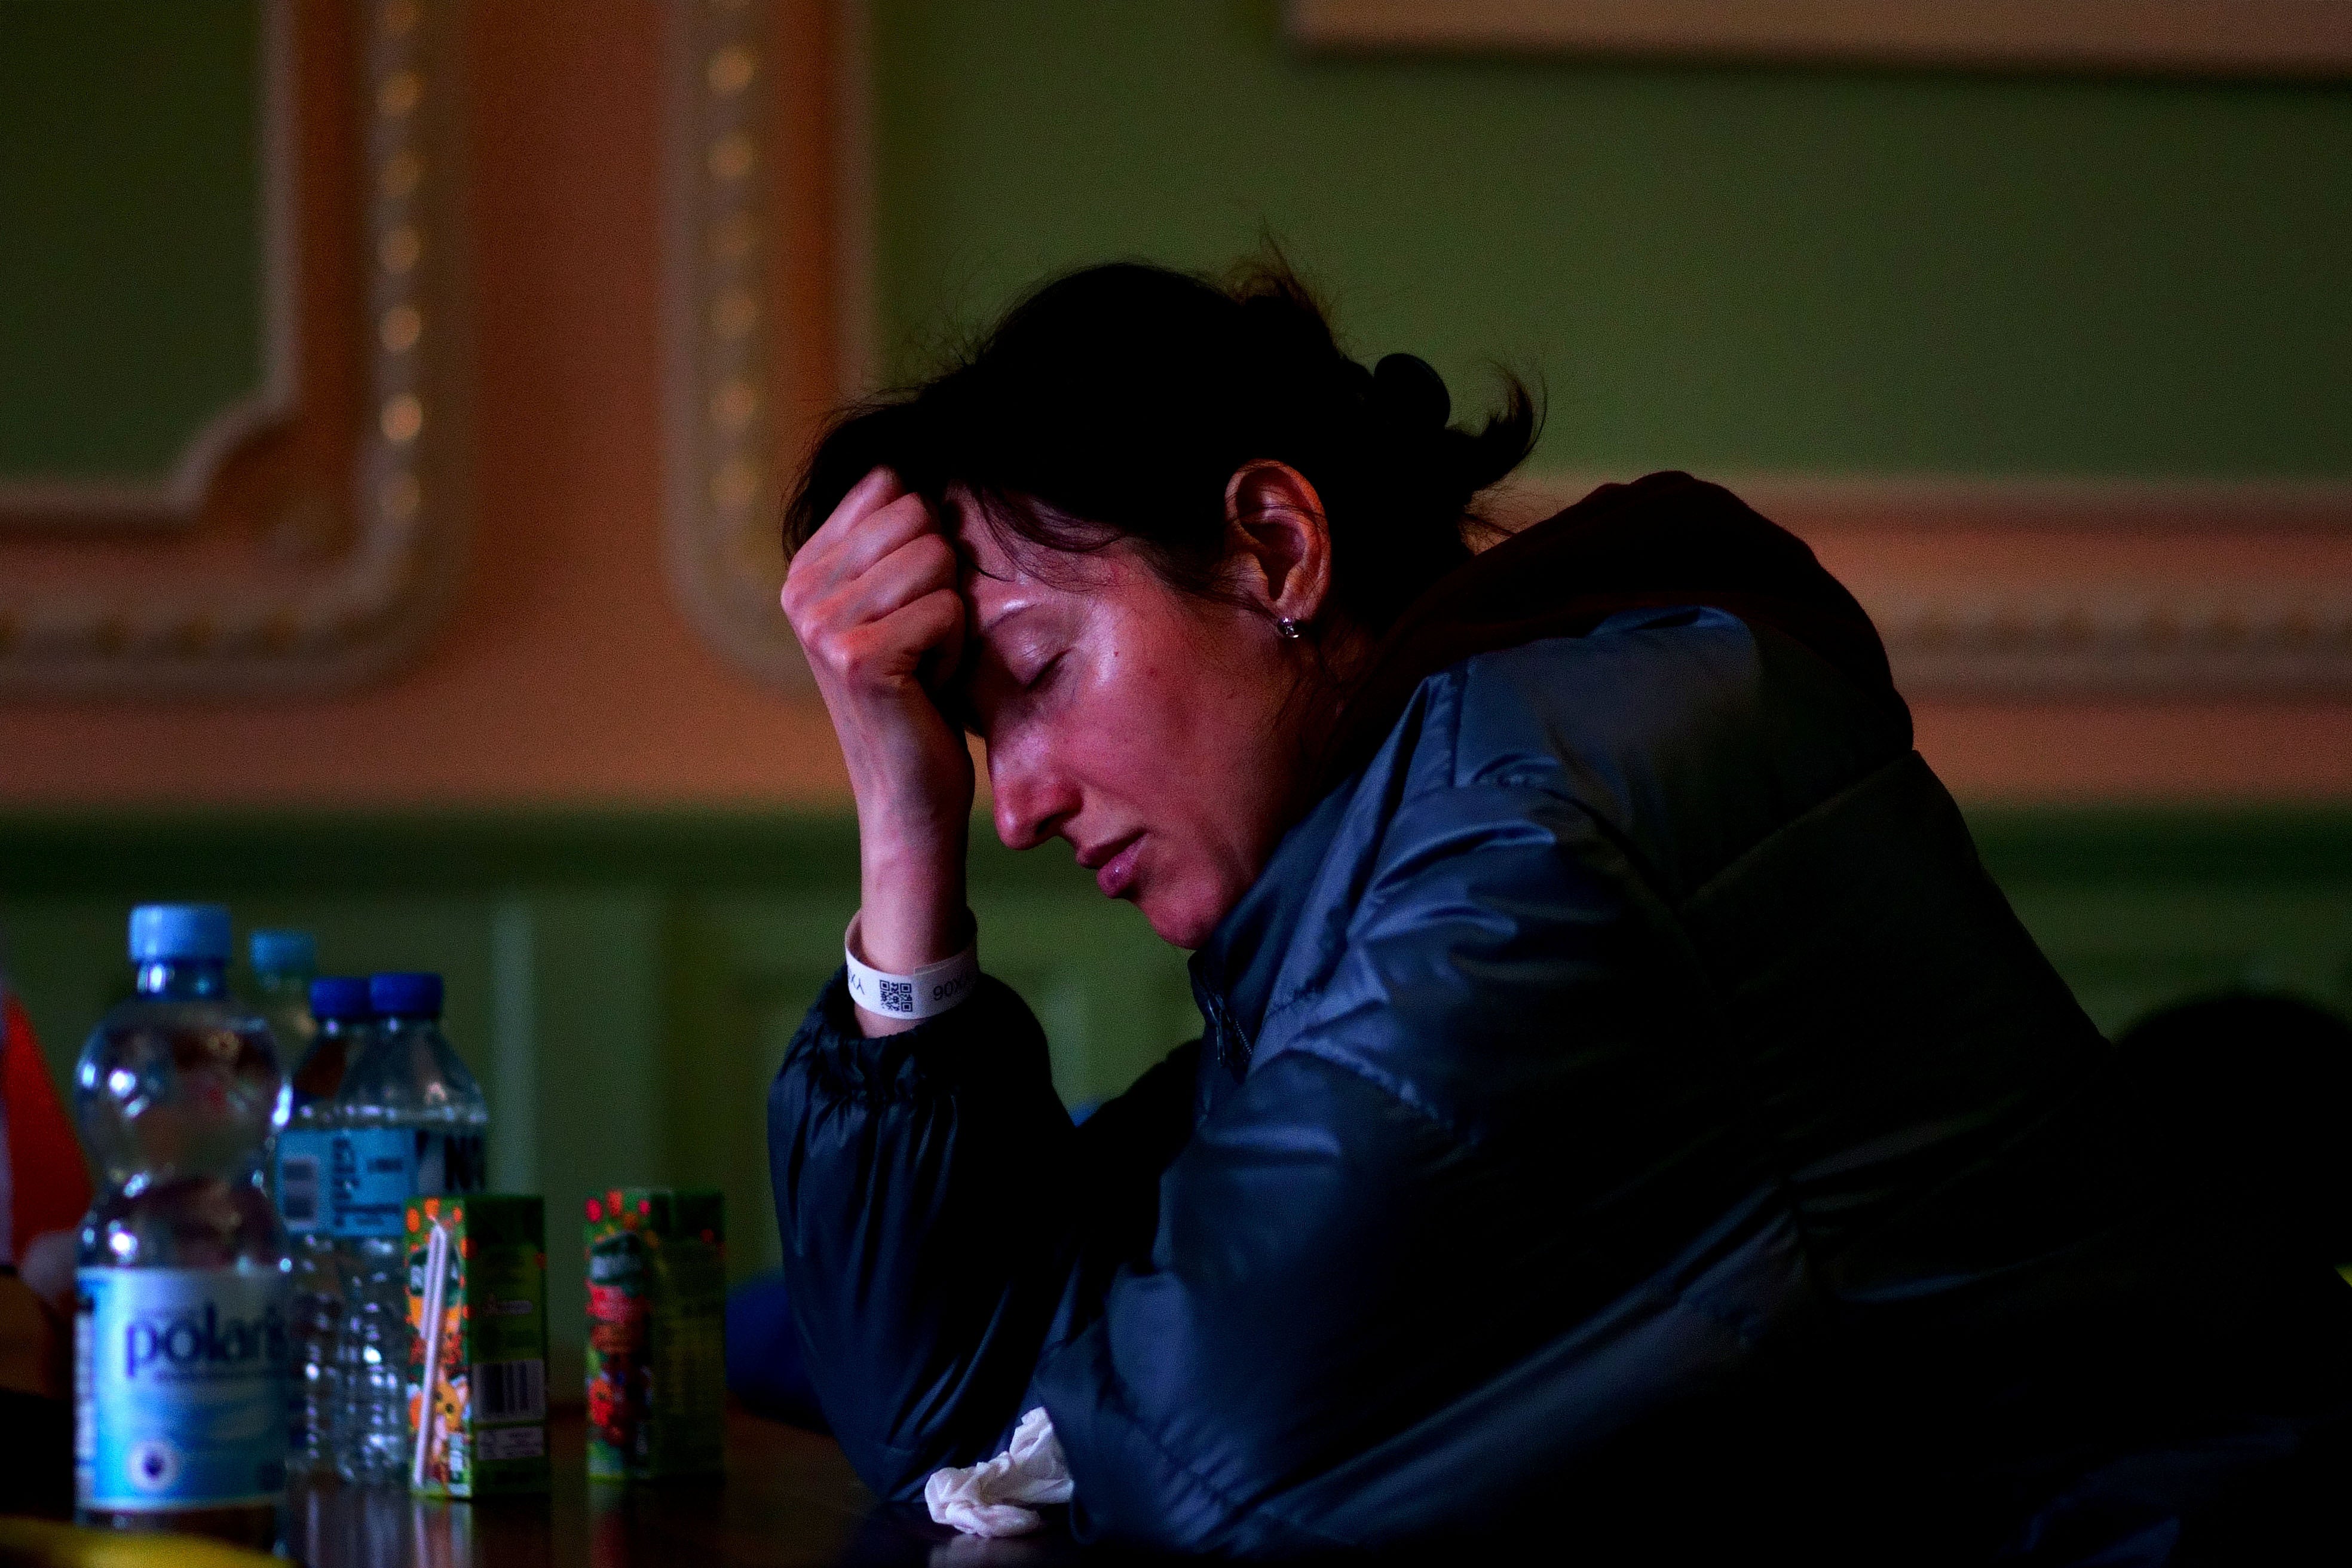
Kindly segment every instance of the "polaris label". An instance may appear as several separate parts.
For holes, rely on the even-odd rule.
[[[284,1491],[289,1369],[287,1280],[281,1273],[234,1269],[84,1268],[78,1271],[76,1477],[78,1503],[84,1509],[122,1511],[165,1510],[273,1501]]]

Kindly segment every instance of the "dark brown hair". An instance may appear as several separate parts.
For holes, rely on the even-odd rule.
[[[785,510],[784,546],[796,551],[867,471],[887,466],[910,489],[935,498],[959,484],[979,500],[992,527],[1053,551],[1092,551],[1121,537],[1137,542],[1163,579],[1192,593],[1214,594],[1225,550],[1225,493],[1233,473],[1250,461],[1274,459],[1298,470],[1319,493],[1333,542],[1334,601],[1344,616],[1377,635],[1426,586],[1469,556],[1462,533],[1475,494],[1515,469],[1532,447],[1540,421],[1536,401],[1520,379],[1503,373],[1504,407],[1475,430],[1452,426],[1445,384],[1421,360],[1392,354],[1370,370],[1342,351],[1322,308],[1279,256],[1250,266],[1226,282],[1137,262],[1095,266],[1051,280],[1024,298],[988,333],[929,380],[863,402],[838,414],[817,443]]]

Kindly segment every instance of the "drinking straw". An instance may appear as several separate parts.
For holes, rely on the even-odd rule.
[[[421,1326],[425,1337],[423,1381],[411,1479],[413,1489],[425,1486],[426,1459],[436,1406],[436,1393],[449,1251],[448,1231],[436,1222],[431,1226],[425,1280],[425,1302]]]

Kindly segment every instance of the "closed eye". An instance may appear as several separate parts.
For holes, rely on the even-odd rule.
[[[1033,693],[1042,689],[1048,683],[1066,655],[1058,653],[1044,663],[1023,685],[1022,689],[1024,693]]]

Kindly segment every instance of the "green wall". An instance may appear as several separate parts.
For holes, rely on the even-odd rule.
[[[242,925],[293,924],[315,931],[331,970],[433,967],[448,976],[449,1031],[492,1099],[492,1183],[549,1196],[556,1302],[583,1300],[579,1255],[562,1237],[586,1194],[623,1183],[714,1184],[727,1191],[735,1272],[772,1267],[778,1254],[765,1173],[764,1090],[806,1005],[833,966],[856,892],[854,826],[834,818],[530,815],[511,816],[0,817],[0,916],[13,982],[28,1005],[61,1086],[89,1027],[130,979],[122,951],[128,906],[152,898],[225,898]],[[1985,858],[2100,1026],[2114,1031],[2164,1001],[2234,984],[2284,989],[2352,1008],[2352,813],[2145,814],[2081,811],[1976,815]],[[1072,1104],[1113,1093],[1198,1026],[1181,961],[1126,904],[1107,904],[1065,852],[1007,853],[976,824],[972,881],[985,963],[1030,999],[1049,1033],[1056,1085]],[[577,1386],[578,1317],[558,1311],[560,1386]]]
[[[2341,475],[2352,464],[2352,90],[2342,85],[2221,84],[1780,68],[1668,68],[1541,59],[1305,58],[1282,37],[1276,0],[1101,5],[1095,0],[876,0],[880,284],[886,357],[899,374],[1046,270],[1124,255],[1217,268],[1271,229],[1335,298],[1360,354],[1422,351],[1454,380],[1460,407],[1490,357],[1541,371],[1553,396],[1548,467]]]
[[[152,480],[167,475],[182,447],[215,412],[259,389],[264,377],[259,0],[11,0],[0,5],[0,483],[24,478]]]

